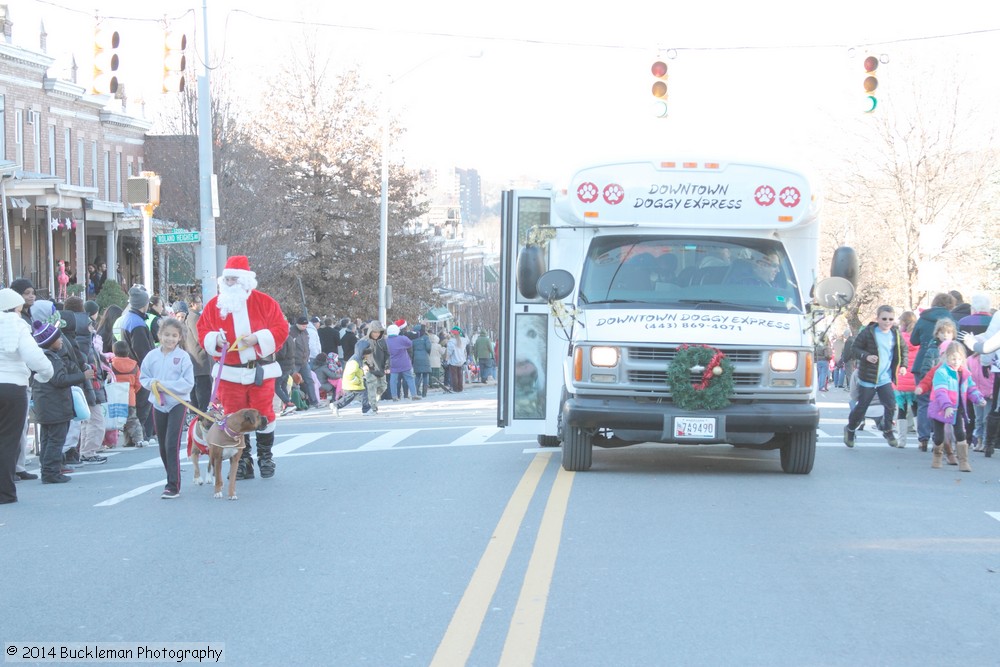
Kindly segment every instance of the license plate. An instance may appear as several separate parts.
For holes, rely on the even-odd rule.
[[[678,439],[714,439],[716,436],[716,418],[712,417],[674,417],[674,437]]]

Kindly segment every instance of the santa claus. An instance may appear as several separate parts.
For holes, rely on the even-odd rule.
[[[244,256],[229,257],[218,281],[219,294],[206,304],[197,326],[199,340],[207,352],[217,359],[222,356],[222,367],[216,365],[213,376],[221,370],[217,395],[226,415],[245,408],[256,409],[267,418],[268,427],[256,433],[257,454],[261,477],[268,478],[274,476],[275,466],[272,457],[275,423],[273,400],[275,392],[275,379],[281,376],[280,366],[275,360],[275,352],[281,348],[289,334],[288,322],[276,301],[265,293],[256,290],[256,274],[250,270],[248,258]],[[247,441],[238,466],[237,479],[248,479],[254,476],[251,448]]]

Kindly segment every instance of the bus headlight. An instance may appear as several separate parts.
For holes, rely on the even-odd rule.
[[[772,371],[781,372],[792,372],[798,369],[798,353],[791,351],[777,351],[770,354],[770,367]]]
[[[619,361],[619,351],[617,347],[599,346],[593,346],[590,351],[590,362],[593,367],[604,367],[609,368],[617,366]]]

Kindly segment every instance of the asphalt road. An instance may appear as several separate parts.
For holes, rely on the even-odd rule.
[[[142,644],[174,642],[223,648],[229,665],[915,665],[998,665],[995,631],[1000,614],[1000,460],[973,455],[973,473],[930,469],[930,454],[890,448],[878,435],[863,431],[854,450],[841,443],[847,395],[838,389],[823,395],[819,452],[810,476],[781,474],[777,453],[730,448],[651,445],[595,451],[592,471],[568,474],[559,466],[559,449],[538,449],[533,438],[506,435],[495,427],[495,387],[475,387],[462,394],[383,405],[380,416],[363,418],[353,406],[338,419],[323,410],[282,418],[277,429],[277,476],[237,482],[239,501],[214,500],[210,486],[193,487],[188,463],[179,500],[160,500],[164,476],[154,449],[114,450],[107,465],[81,467],[65,485],[18,482],[19,503],[0,507],[0,560],[4,565],[0,635],[6,645],[57,645],[72,642]]]

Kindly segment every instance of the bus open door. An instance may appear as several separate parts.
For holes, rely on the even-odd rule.
[[[562,366],[568,347],[566,336],[557,334],[549,304],[544,296],[537,293],[537,278],[548,269],[548,248],[537,239],[540,231],[550,227],[552,195],[548,190],[505,191],[502,198],[501,223],[501,270],[500,357],[498,371],[498,425],[509,433],[537,435],[540,444],[551,446],[557,445],[557,421],[563,385]]]

